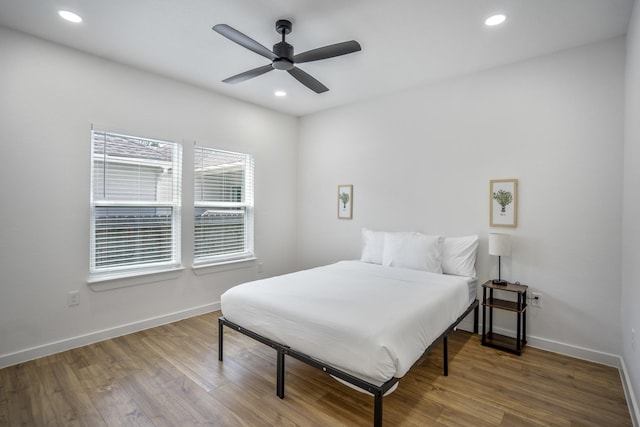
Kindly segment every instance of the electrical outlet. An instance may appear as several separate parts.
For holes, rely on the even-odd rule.
[[[631,331],[631,347],[634,352],[635,350],[635,345],[636,347],[635,338],[635,329],[632,328]]]
[[[69,291],[67,294],[67,303],[68,307],[75,306],[79,305],[79,292],[80,291],[77,290],[73,291]]]
[[[538,293],[531,293],[531,297],[530,298],[531,302],[531,306],[534,307],[538,308],[542,308],[542,294]]]
[[[257,265],[257,273],[263,273],[263,262],[258,262]]]

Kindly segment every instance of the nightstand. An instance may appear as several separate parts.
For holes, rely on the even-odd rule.
[[[496,348],[520,355],[526,344],[526,324],[527,292],[528,286],[519,284],[509,283],[505,285],[500,285],[494,284],[490,280],[482,285],[483,289],[483,310],[482,345]],[[505,310],[515,313],[517,318],[516,334],[516,338],[507,337],[493,332],[493,309]],[[494,297],[494,290],[516,293],[517,301],[510,301]],[[486,313],[488,308],[489,314],[488,324]],[[487,298],[487,290],[489,290],[489,295]]]

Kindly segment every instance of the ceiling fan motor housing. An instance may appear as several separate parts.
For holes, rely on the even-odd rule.
[[[288,70],[294,67],[293,56],[294,50],[293,46],[283,41],[273,45],[273,52],[278,58],[274,59],[272,63],[273,68],[280,70]]]

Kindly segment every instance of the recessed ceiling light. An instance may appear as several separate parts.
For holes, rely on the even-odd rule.
[[[82,18],[78,15],[76,13],[64,10],[59,10],[61,11],[58,11],[59,16],[61,17],[67,21],[74,23],[78,23],[82,22]]]
[[[278,90],[274,92],[274,95],[277,97],[284,97],[286,96],[286,92],[282,90]]]
[[[485,25],[490,26],[494,26],[502,24],[506,19],[506,16],[502,14],[497,14],[490,17],[485,20]]]

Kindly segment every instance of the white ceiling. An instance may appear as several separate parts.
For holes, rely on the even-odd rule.
[[[0,25],[31,34],[104,57],[210,89],[216,92],[276,110],[299,116],[373,97],[404,90],[441,80],[625,34],[634,0],[274,0],[0,0]],[[236,85],[221,83],[223,79],[247,70],[269,64],[268,60],[237,45],[210,29],[215,24],[226,23],[270,49],[281,38],[275,31],[275,20],[284,18],[293,21],[293,32],[286,37],[297,53],[330,44],[355,39],[362,45],[362,51],[340,57],[299,65],[331,89],[327,93],[317,94],[304,87],[286,72],[276,70]],[[73,11],[85,18],[82,24],[69,24],[56,15],[59,8]],[[509,18],[502,26],[490,28],[483,25],[485,18],[497,12],[505,13]],[[275,98],[273,91],[281,88],[289,94],[286,98]]]

